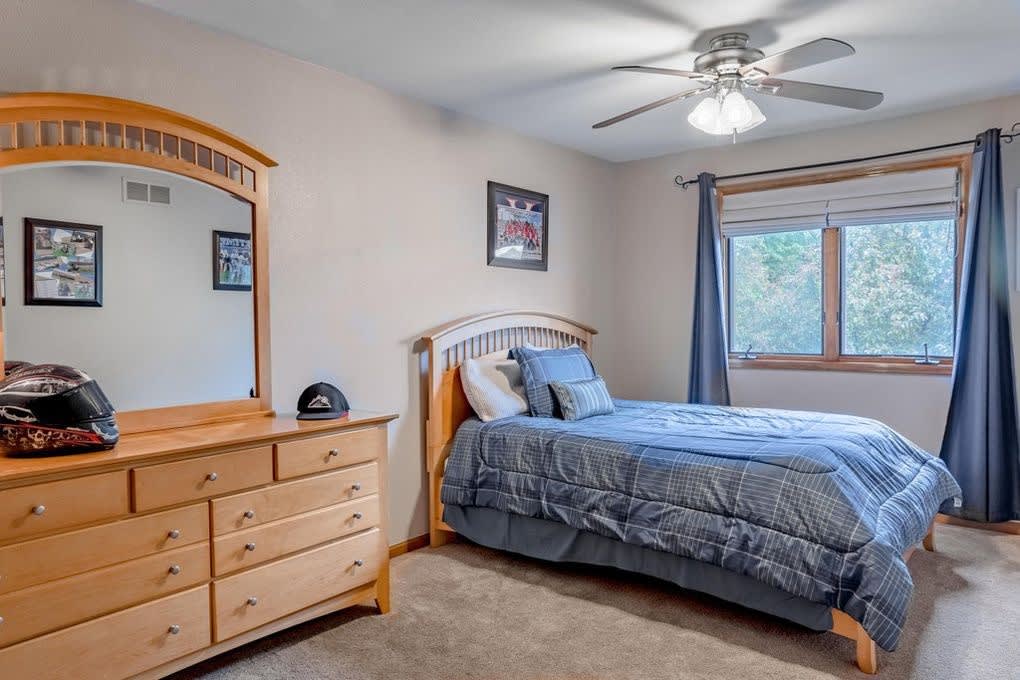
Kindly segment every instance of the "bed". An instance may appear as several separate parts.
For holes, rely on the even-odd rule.
[[[475,418],[460,386],[459,367],[467,359],[528,344],[553,348],[577,345],[591,353],[595,329],[562,317],[536,312],[504,312],[463,319],[425,335],[422,370],[428,405],[426,417],[431,543],[437,547],[458,533],[477,543],[543,559],[610,566],[648,575],[790,620],[814,630],[828,630],[855,641],[857,665],[868,674],[877,672],[877,647],[896,649],[913,586],[905,563],[917,542],[933,550],[933,518],[941,505],[960,493],[943,464],[876,421],[828,414],[616,400],[616,413],[578,421],[517,416],[484,423]]]

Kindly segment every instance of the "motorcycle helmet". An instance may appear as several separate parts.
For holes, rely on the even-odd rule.
[[[72,453],[113,448],[120,437],[113,407],[97,383],[80,369],[56,364],[30,364],[23,362],[5,362],[6,377],[0,383],[0,454],[37,454]]]

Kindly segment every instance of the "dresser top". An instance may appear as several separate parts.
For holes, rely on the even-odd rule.
[[[113,449],[98,452],[43,456],[0,456],[0,485],[23,479],[47,476],[75,475],[89,471],[143,464],[160,459],[192,453],[206,453],[218,450],[258,445],[386,423],[397,418],[397,414],[352,410],[346,417],[332,420],[298,420],[293,416],[260,416],[200,425],[124,435]]]

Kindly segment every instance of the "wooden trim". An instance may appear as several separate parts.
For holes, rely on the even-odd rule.
[[[739,359],[739,352],[729,352],[729,368],[737,369],[813,370],[934,375],[952,375],[953,358],[941,358],[938,366],[916,364],[913,357],[880,357],[844,355],[841,348],[842,286],[842,247],[839,228],[822,227],[823,287],[823,355],[795,355],[759,354],[755,360]],[[720,216],[724,196],[729,195],[815,184],[822,184],[870,176],[877,176],[944,167],[957,168],[960,180],[960,212],[957,218],[956,279],[956,297],[958,301],[962,268],[971,163],[971,154],[955,154],[944,156],[808,174],[793,175],[718,186]],[[727,313],[730,298],[727,294]]]
[[[969,528],[1015,535],[1020,535],[1020,521],[1010,521],[998,523],[984,523],[960,518],[953,516],[939,513],[936,518],[936,522],[942,524],[960,526]]]
[[[252,204],[253,272],[253,309],[256,398],[220,401],[117,413],[121,433],[127,434],[248,417],[272,413],[270,356],[268,212],[268,169],[278,164],[253,146],[215,126],[183,114],[140,102],[89,94],[32,92],[0,96],[0,125],[9,125],[17,132],[19,124],[34,126],[35,134],[29,147],[15,131],[13,148],[0,151],[0,168],[68,161],[127,164],[173,173],[210,184]],[[81,126],[81,138],[77,144],[66,144],[64,121],[77,121]],[[58,139],[43,139],[43,121],[57,121]],[[168,136],[177,138],[177,153],[165,154],[165,141]],[[209,167],[201,163],[199,148],[209,150]],[[153,134],[159,139],[158,148],[149,148],[145,140]],[[216,172],[216,156],[224,158],[225,173]],[[185,144],[195,148],[191,160],[180,151]],[[89,122],[99,131],[99,139],[89,139]],[[136,142],[128,143],[129,128],[140,136]],[[236,178],[230,174],[231,161],[241,169]],[[0,378],[2,374],[3,347],[0,343]],[[0,340],[4,333],[0,318]]]
[[[18,119],[10,113],[27,108],[52,109],[74,109],[84,113],[76,116],[62,116],[60,120],[66,118],[84,120],[90,120],[103,113],[110,114],[129,113],[136,117],[145,117],[161,119],[198,132],[223,144],[234,148],[267,167],[278,166],[274,160],[240,138],[206,122],[162,107],[131,100],[90,94],[57,92],[24,92],[0,97],[0,113],[3,121]]]
[[[870,176],[876,176],[944,167],[959,167],[965,164],[969,164],[970,154],[961,153],[930,158],[873,165],[864,165],[852,168],[807,174],[797,174],[739,183],[717,185],[717,191],[722,195],[728,195],[754,192],[812,184],[823,184]]]
[[[841,247],[839,230],[835,228],[825,228],[822,233],[823,319],[823,351],[825,361],[838,361],[840,352],[840,332],[841,300],[840,296],[841,268],[842,264],[840,254]]]
[[[953,369],[952,362],[944,361],[937,365],[921,365],[913,363],[912,359],[902,360],[898,358],[866,359],[845,357],[834,359],[828,359],[824,357],[812,357],[769,355],[761,355],[756,359],[751,360],[739,359],[738,355],[730,354],[729,365],[730,369],[753,369],[831,371],[930,375],[951,375]]]
[[[389,555],[391,559],[404,554],[430,546],[429,545],[429,533],[413,537],[399,543],[389,546]]]

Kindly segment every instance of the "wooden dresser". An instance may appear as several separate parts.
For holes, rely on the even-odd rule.
[[[374,603],[383,614],[389,610],[389,562],[386,529],[387,423],[397,416],[353,411],[347,419],[328,421],[298,421],[291,417],[260,417],[128,435],[112,451],[56,457],[0,459],[0,678],[21,680],[161,677],[249,641],[350,605]]]

